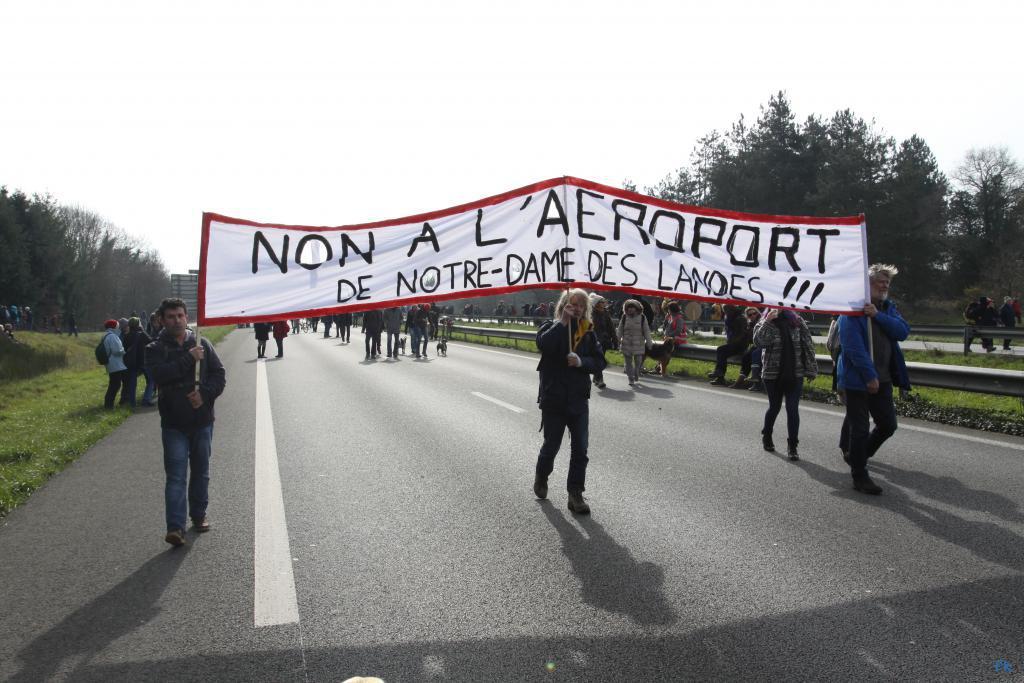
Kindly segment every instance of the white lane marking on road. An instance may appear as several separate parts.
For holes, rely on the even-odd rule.
[[[523,413],[525,410],[479,392],[473,391],[471,394],[485,400],[510,410],[517,413]]]
[[[1024,451],[1024,445],[1003,441],[914,425],[900,423],[898,428],[946,437],[977,443],[1002,447],[1014,450]],[[765,403],[766,399],[763,394],[759,395],[748,395],[694,386],[690,386],[685,382],[674,382],[664,381],[669,384],[675,384],[687,390],[710,393],[720,395],[725,395],[744,400]],[[508,356],[528,360],[534,360],[529,356],[477,348],[469,344],[457,344],[461,348],[467,348],[482,352]],[[845,414],[841,411],[816,408],[803,404],[800,410],[821,414],[843,418]],[[665,380],[654,380],[657,382]]]
[[[521,355],[530,352],[524,351],[522,353],[518,354],[507,352],[496,351],[488,349],[482,349],[472,344],[460,343],[451,343],[459,348],[469,349],[480,352],[507,356],[521,359],[536,360],[538,354],[534,353],[530,355]]]
[[[265,363],[257,362],[256,426],[255,439],[255,576],[254,619],[256,627],[295,623],[299,621],[296,592],[281,484]]]

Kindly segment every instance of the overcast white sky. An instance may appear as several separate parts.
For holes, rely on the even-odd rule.
[[[196,267],[203,210],[260,221],[320,225],[352,224],[439,209],[556,176],[573,175],[616,186],[629,177],[642,188],[685,163],[696,139],[713,129],[725,129],[742,113],[752,120],[772,93],[785,89],[799,118],[849,108],[897,139],[922,135],[948,174],[971,148],[998,145],[1024,162],[1024,8],[1013,1],[704,2],[629,0],[460,2],[197,2],[0,0],[0,184],[87,207],[158,249],[172,273]]]

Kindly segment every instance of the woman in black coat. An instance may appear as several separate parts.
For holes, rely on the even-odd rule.
[[[271,323],[259,322],[254,324],[255,337],[257,341],[257,358],[265,358],[266,345],[269,339],[271,328]]]
[[[601,346],[592,328],[588,295],[583,289],[572,289],[563,293],[554,311],[555,320],[544,322],[537,334],[537,345],[541,352],[541,359],[538,365],[540,386],[538,400],[542,415],[543,441],[536,464],[534,491],[538,498],[547,498],[547,478],[553,470],[555,459],[566,430],[570,432],[570,459],[567,483],[569,509],[575,513],[588,514],[590,509],[584,498],[586,468],[588,463],[589,401],[591,389],[591,375],[604,369],[606,363]]]

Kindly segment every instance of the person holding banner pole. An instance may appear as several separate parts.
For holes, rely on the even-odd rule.
[[[185,545],[185,521],[190,517],[197,532],[206,532],[211,528],[207,517],[209,473],[215,400],[225,389],[225,370],[212,346],[187,327],[187,309],[182,299],[163,300],[158,311],[164,327],[158,338],[146,347],[145,364],[159,387],[159,408],[166,480],[165,491],[166,542],[174,546]]]
[[[534,494],[541,499],[547,498],[549,477],[566,430],[570,433],[570,459],[567,479],[568,509],[576,514],[589,514],[590,507],[583,497],[588,459],[589,401],[591,390],[591,375],[607,367],[602,348],[592,328],[588,295],[582,288],[563,291],[554,312],[556,321],[546,321],[537,333],[536,342],[542,356],[537,368],[539,375],[539,390],[538,401],[542,414],[543,443],[539,452],[535,469]]]
[[[854,489],[864,493],[879,495],[883,490],[871,480],[867,468],[868,461],[897,429],[897,424],[893,393],[893,386],[909,391],[910,385],[906,365],[899,343],[908,337],[911,329],[888,296],[891,280],[899,271],[894,265],[874,264],[869,267],[870,302],[865,305],[861,316],[841,316],[839,322],[840,352],[837,371],[837,387],[845,395],[846,413],[839,442],[844,461],[850,466]],[[874,429],[869,431],[869,418],[874,420]]]

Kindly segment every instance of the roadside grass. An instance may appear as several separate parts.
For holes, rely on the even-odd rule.
[[[100,339],[100,333],[86,333],[77,338],[40,333],[22,333],[17,335],[20,345],[12,352],[9,344],[0,345],[0,368],[12,367],[15,362],[23,365],[11,373],[15,378],[0,373],[0,519],[26,500],[33,491],[121,424],[132,412],[122,406],[108,412],[101,405],[107,382],[106,370],[95,361],[93,349]],[[215,344],[235,327],[203,329],[203,333]],[[61,365],[54,367],[57,358],[61,358]]]
[[[1017,398],[925,387],[914,387],[909,400],[897,400],[898,411],[904,414],[938,422],[959,424],[1013,434],[1024,434],[1024,402]],[[678,358],[673,358],[669,364],[669,375],[706,382],[706,375],[715,368],[712,362]],[[503,348],[512,348],[538,353],[534,341],[522,341],[494,338],[485,339],[482,335],[466,335],[455,333],[456,340]],[[832,389],[831,375],[822,375],[805,385],[804,398],[834,404],[839,404]],[[625,366],[622,354],[616,351],[606,351],[606,358],[610,366]],[[957,412],[974,415],[991,415],[993,420],[959,420],[950,418]],[[962,356],[955,354],[945,354],[947,363],[955,365]],[[715,338],[690,337],[697,343],[712,343]],[[920,362],[937,362],[931,354],[940,352],[918,352],[929,356]],[[737,373],[733,365],[726,374],[734,379]],[[1019,359],[1014,366],[1007,369],[1019,369]],[[648,361],[646,367],[653,370],[653,363]],[[823,345],[818,353],[825,354]],[[990,356],[987,360],[996,360]]]

